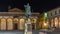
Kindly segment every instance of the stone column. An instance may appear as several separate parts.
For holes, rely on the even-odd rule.
[[[53,27],[55,27],[55,18],[53,18]]]
[[[48,19],[49,23],[49,27],[51,28],[51,19]]]
[[[59,16],[58,18],[58,29],[59,27]]]

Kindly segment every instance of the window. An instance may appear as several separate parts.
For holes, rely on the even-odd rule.
[[[59,12],[60,14],[60,9]]]
[[[55,16],[57,14],[56,10],[55,12]]]
[[[52,17],[52,12],[51,15]]]

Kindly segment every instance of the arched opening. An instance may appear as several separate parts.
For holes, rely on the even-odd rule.
[[[18,18],[14,18],[13,21],[13,28],[14,30],[18,30]]]
[[[18,26],[17,23],[14,23],[13,25],[13,29],[16,30],[18,30]]]
[[[51,26],[52,28],[54,24],[55,25],[53,21],[53,18],[51,21]]]
[[[57,16],[54,20],[55,24],[55,27],[57,27],[57,29],[59,25],[58,20],[58,19]]]
[[[1,19],[1,30],[6,30],[6,20],[3,16]]]
[[[60,16],[59,18],[59,29],[60,27]]]
[[[7,22],[7,30],[13,30],[13,21],[11,17],[8,17]]]
[[[37,20],[38,19],[34,18],[32,20],[32,30],[36,30],[36,24]]]
[[[19,30],[24,30],[24,25],[25,19],[23,18],[21,18],[19,22],[20,23],[19,28]]]

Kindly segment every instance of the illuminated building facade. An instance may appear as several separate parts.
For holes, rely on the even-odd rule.
[[[49,20],[48,21],[50,25],[50,27],[53,27],[60,28],[60,7],[59,7],[57,8],[56,8],[52,10],[47,12],[48,14],[48,18]]]
[[[40,13],[39,20],[39,26],[40,28],[38,29],[45,29],[56,28],[60,28],[60,7],[53,9],[49,11],[45,12],[41,14]],[[47,13],[47,17],[45,21],[44,16],[45,18],[44,13]]]
[[[47,12],[43,12],[45,13],[41,13],[39,16],[39,20],[38,18],[39,22],[38,25],[39,23],[39,29],[38,27],[39,31],[41,29],[49,29],[49,27],[48,16]]]
[[[24,30],[24,25],[26,16],[25,15],[25,11],[21,10],[17,8],[12,8],[14,9],[9,9],[8,12],[0,12],[0,30]],[[28,17],[28,22],[31,23],[32,23],[32,29],[36,30],[36,25],[39,13],[32,13],[32,18],[31,16],[32,20],[31,21]]]

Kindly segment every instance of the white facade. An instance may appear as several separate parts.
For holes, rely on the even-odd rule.
[[[51,10],[46,13],[48,13],[48,17],[50,25],[50,27],[54,27],[55,25],[56,28],[60,28],[60,7],[58,7],[56,8]]]

